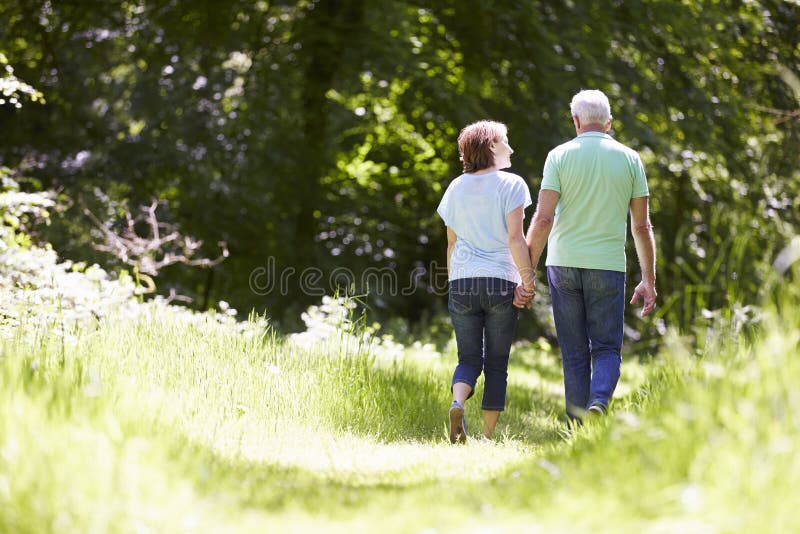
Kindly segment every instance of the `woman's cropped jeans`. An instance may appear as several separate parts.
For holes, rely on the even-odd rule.
[[[466,278],[450,281],[448,307],[456,337],[458,352],[458,364],[453,375],[452,384],[462,382],[472,387],[471,398],[479,375],[484,373],[484,387],[482,403],[482,410],[503,411],[505,406],[509,354],[520,309],[513,305],[514,292],[516,284],[510,281],[497,278]]]
[[[606,409],[616,387],[620,375],[625,297],[625,273],[608,270],[547,266],[547,274],[558,341],[561,348],[567,413],[571,419],[578,418],[593,404],[599,404]]]

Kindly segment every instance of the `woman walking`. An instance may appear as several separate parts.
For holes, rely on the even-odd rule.
[[[501,170],[510,167],[513,150],[509,144],[506,125],[492,121],[481,121],[464,127],[457,139],[464,173],[452,181],[445,193],[437,210],[447,227],[447,257],[449,288],[448,308],[456,337],[458,352],[458,364],[454,372],[451,386],[453,401],[449,411],[450,427],[449,437],[452,443],[465,443],[467,432],[463,403],[473,395],[478,377],[484,373],[484,388],[482,402],[483,426],[482,435],[490,439],[505,405],[509,354],[519,313],[514,303],[515,292],[528,297],[535,291],[534,273],[523,231],[524,209],[532,203],[529,188],[521,176]]]

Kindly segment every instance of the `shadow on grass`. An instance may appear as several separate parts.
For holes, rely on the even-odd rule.
[[[374,436],[381,442],[406,441],[428,441],[437,442],[447,438],[448,412],[452,398],[450,390],[450,370],[422,370],[412,366],[396,366],[391,368],[370,367],[346,384],[328,385],[340,390],[327,393],[334,398],[345,398],[347,402],[332,402],[320,407],[322,419],[319,423],[335,430],[345,430],[358,434]],[[540,381],[529,381],[524,384],[514,382],[508,385],[506,409],[502,416],[498,431],[529,444],[542,445],[562,439],[553,422],[563,410],[563,397],[547,392],[560,388],[560,373],[557,384],[544,384]],[[480,430],[480,404],[483,391],[483,380],[479,379],[474,396],[466,402],[466,414],[476,434]],[[552,377],[556,373],[546,373]]]
[[[519,369],[532,373],[538,377],[541,381],[561,384],[563,379],[560,355],[556,352],[548,352],[537,349],[531,346],[517,346],[512,348],[512,352],[510,362],[509,373],[513,373],[514,369]]]

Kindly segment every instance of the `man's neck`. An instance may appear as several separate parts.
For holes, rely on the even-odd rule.
[[[578,135],[585,133],[592,132],[606,133],[606,128],[601,125],[597,125],[591,124],[593,125],[588,125],[581,127],[578,131]]]

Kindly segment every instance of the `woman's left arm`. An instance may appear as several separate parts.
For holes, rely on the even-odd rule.
[[[524,212],[524,208],[522,205],[508,213],[506,217],[508,232],[508,240],[511,253],[514,261],[520,273],[522,280],[522,287],[526,290],[530,291],[535,290],[535,274],[534,269],[531,263],[530,254],[524,234],[523,226]]]

